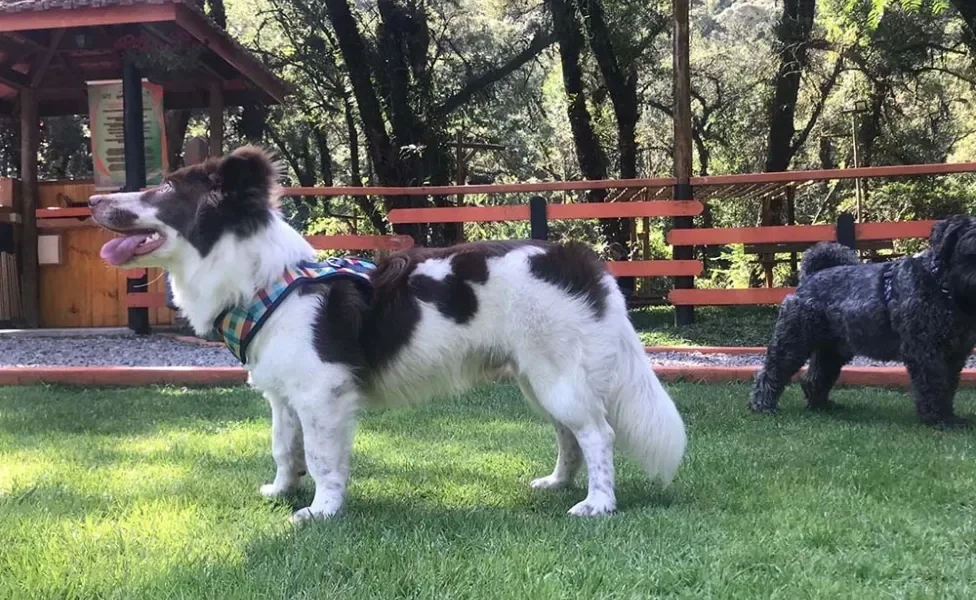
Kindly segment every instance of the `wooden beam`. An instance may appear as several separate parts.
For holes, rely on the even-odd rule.
[[[804,225],[788,226],[725,228],[686,230],[673,230],[666,235],[668,244],[675,246],[717,245],[732,244],[772,244],[811,243],[836,240],[835,225]],[[928,238],[936,221],[921,221],[886,223],[862,223],[855,226],[855,238],[858,242],[918,238]]]
[[[411,248],[414,244],[413,238],[405,235],[315,235],[304,237],[316,250],[375,250],[396,251]]]
[[[851,168],[847,169],[807,170],[698,177],[691,177],[691,183],[696,186],[711,185],[738,185],[759,183],[790,182],[802,182],[864,178],[886,178],[904,176],[959,174],[976,172],[976,162],[966,162],[962,163],[944,163]]]
[[[215,31],[213,27],[202,15],[182,4],[174,4],[176,19],[177,24],[192,36],[253,82],[277,102],[283,102],[288,93],[285,85],[261,67],[259,62],[234,45],[220,32]]]
[[[38,196],[37,192],[39,123],[35,90],[22,89],[20,93],[21,125],[21,168],[20,173],[22,198],[21,202],[23,219],[20,254],[21,258],[22,279],[21,283],[23,316],[28,327],[35,328],[39,326],[39,277],[38,254],[38,235],[36,215]]]
[[[166,308],[166,301],[164,292],[128,292],[125,297],[127,308],[132,309]]]
[[[616,203],[580,203],[551,205],[547,205],[547,218],[555,220],[569,220],[599,218],[624,218],[678,216],[692,216],[701,213],[703,206],[695,201],[652,201],[650,202]],[[417,209],[392,209],[388,215],[389,222],[396,224],[419,223],[454,223],[477,222],[518,221],[530,220],[529,205],[506,205],[499,206],[415,208]]]
[[[64,27],[53,32],[49,46],[45,51],[38,63],[32,66],[30,74],[30,88],[37,88],[42,81],[66,31]]]
[[[674,246],[698,246],[734,244],[767,244],[797,242],[810,242],[831,241],[835,239],[835,227],[831,225],[814,225],[810,226],[781,226],[674,230],[667,234],[667,243]]]
[[[394,224],[431,223],[499,222],[504,221],[528,221],[530,217],[530,210],[529,205],[506,205],[502,206],[425,208],[395,209],[388,212],[387,219]]]
[[[794,288],[755,288],[753,289],[674,289],[669,294],[669,301],[676,306],[767,305],[773,305],[780,304],[784,298],[795,290]]]
[[[692,216],[701,214],[703,208],[702,204],[696,201],[648,201],[646,202],[590,203],[550,204],[547,208],[547,218],[556,220],[561,219],[620,218]]]
[[[211,82],[209,93],[209,115],[210,127],[209,152],[211,157],[219,157],[223,155],[224,121],[224,105],[223,90],[220,81]]]
[[[611,274],[617,277],[650,277],[699,276],[703,270],[703,264],[697,260],[643,260],[641,261],[615,261],[607,263],[607,267]]]
[[[171,45],[173,42],[166,33],[159,26],[151,24],[143,24],[142,29],[165,45]],[[206,61],[207,55],[198,57],[198,64],[214,81],[227,81],[226,76],[218,72],[219,71]]]
[[[138,4],[83,7],[73,8],[49,8],[45,10],[26,10],[21,12],[0,14],[0,32],[15,32],[51,29],[74,28],[168,21],[176,21],[176,3],[165,2],[156,4],[142,3]]]
[[[931,231],[936,222],[932,220],[921,221],[882,223],[860,223],[855,225],[855,237],[856,241],[920,238],[927,238],[931,235]]]

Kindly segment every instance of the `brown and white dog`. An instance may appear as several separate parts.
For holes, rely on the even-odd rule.
[[[272,452],[278,468],[274,481],[259,490],[269,498],[293,492],[307,471],[316,484],[312,504],[294,513],[293,521],[332,516],[344,503],[356,413],[362,407],[414,402],[460,392],[505,371],[513,376],[526,398],[554,423],[559,453],[553,473],[531,482],[533,488],[560,488],[572,482],[583,460],[587,467],[588,493],[569,513],[583,516],[607,514],[615,509],[613,445],[617,439],[653,477],[669,485],[682,459],[687,441],[683,420],[651,368],[640,341],[629,320],[623,296],[597,256],[586,245],[526,242],[485,242],[440,249],[411,249],[382,260],[372,275],[372,294],[345,280],[289,295],[256,335],[246,354],[251,383],[263,391],[272,408]],[[170,274],[175,300],[198,334],[208,333],[221,311],[250,302],[256,293],[280,278],[287,267],[314,258],[314,251],[302,236],[284,222],[276,208],[277,166],[262,149],[243,147],[225,157],[175,171],[162,185],[149,191],[92,196],[89,203],[96,223],[122,235],[103,246],[102,258],[121,268],[153,266],[165,268]]]

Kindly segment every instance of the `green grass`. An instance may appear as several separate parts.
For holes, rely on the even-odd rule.
[[[337,520],[296,529],[286,522],[292,508],[259,500],[256,489],[271,478],[268,408],[254,393],[241,390],[136,389],[127,391],[0,388],[0,598],[525,598],[968,598],[976,594],[976,455],[972,431],[938,432],[916,425],[909,402],[902,392],[841,390],[835,395],[848,409],[830,416],[807,414],[792,387],[777,418],[762,418],[745,412],[746,386],[670,386],[689,427],[689,455],[673,487],[663,491],[650,486],[631,462],[618,461],[619,513],[611,518],[578,521],[564,515],[582,491],[533,492],[526,485],[529,478],[548,472],[554,454],[550,429],[524,407],[514,388],[491,386],[459,400],[365,416],[358,435],[347,511]],[[964,413],[972,412],[974,393],[966,392],[958,399]]]
[[[775,323],[777,306],[744,307],[697,307],[696,312],[696,323],[678,328],[674,324],[674,309],[668,306],[633,309],[630,314],[635,327],[646,345],[675,346],[765,346],[769,343]]]

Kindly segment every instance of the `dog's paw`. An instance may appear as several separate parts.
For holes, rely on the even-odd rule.
[[[808,409],[818,412],[830,412],[844,409],[844,405],[835,402],[830,400],[825,401],[814,404],[808,404]]]
[[[338,509],[332,510],[313,510],[312,507],[307,507],[294,512],[290,519],[291,523],[296,525],[313,521],[317,521],[326,520],[334,516],[338,511]]]
[[[555,490],[564,488],[569,485],[570,481],[565,479],[561,479],[557,478],[550,474],[549,476],[538,478],[530,482],[530,487],[539,490]]]
[[[953,416],[940,418],[928,424],[933,426],[940,430],[957,429],[968,428],[972,426],[972,420],[969,418],[956,415],[951,415]]]
[[[289,496],[293,494],[297,491],[297,487],[285,486],[281,486],[273,483],[260,486],[259,491],[261,496],[267,499],[277,499]]]
[[[776,414],[777,410],[776,406],[760,402],[754,401],[750,401],[747,407],[751,412],[762,414]]]
[[[614,512],[615,508],[615,500],[604,495],[600,495],[596,497],[588,497],[571,508],[567,513],[572,516],[585,517],[608,515]]]

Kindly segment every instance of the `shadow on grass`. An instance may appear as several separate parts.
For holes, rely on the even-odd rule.
[[[490,591],[491,581],[527,591],[558,574],[534,573],[540,563],[571,566],[557,577],[570,580],[585,574],[584,561],[591,564],[630,560],[626,555],[613,550],[614,544],[633,544],[642,538],[653,544],[652,531],[636,531],[625,507],[622,513],[609,518],[579,519],[564,514],[571,492],[539,492],[532,503],[515,507],[478,507],[454,509],[379,499],[353,501],[333,519],[303,523],[297,527],[284,522],[250,538],[239,558],[163,570],[142,588],[128,591],[131,597],[152,598],[178,590],[191,596],[202,587],[217,590],[218,597],[235,598],[357,597],[370,598],[504,597]],[[665,515],[666,505],[658,505],[643,516],[650,521]]]

